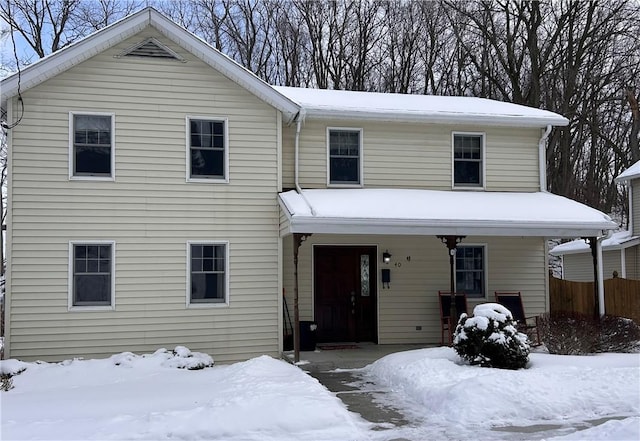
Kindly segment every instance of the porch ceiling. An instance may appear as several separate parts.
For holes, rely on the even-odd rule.
[[[295,190],[279,194],[279,202],[289,222],[288,228],[283,233],[383,234],[398,235],[465,235],[498,236],[581,237],[601,236],[604,230],[617,229],[617,225],[604,213],[570,199],[545,192],[528,192],[444,191],[407,189],[303,189],[304,197]]]

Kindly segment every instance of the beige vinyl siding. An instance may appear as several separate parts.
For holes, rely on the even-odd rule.
[[[449,290],[449,259],[446,247],[434,236],[319,235],[315,234],[306,240],[300,248],[299,261],[299,306],[301,320],[313,320],[313,301],[312,246],[318,244],[378,246],[378,270],[376,275],[378,282],[378,336],[380,344],[411,343],[438,344],[440,340],[438,290]],[[468,237],[461,244],[487,244],[488,298],[469,300],[469,313],[479,302],[494,301],[493,293],[497,290],[517,290],[523,293],[526,314],[535,315],[548,310],[545,279],[546,263],[543,240],[536,238],[522,238]],[[283,240],[284,283],[290,312],[293,317],[293,256],[292,239],[290,235]],[[380,268],[391,268],[391,281],[389,289],[381,289]],[[389,266],[382,263],[382,252],[388,249],[392,256]]]
[[[538,143],[541,133],[539,129],[521,128],[505,128],[388,122],[366,122],[354,120],[314,120],[308,117],[301,130],[299,147],[300,155],[300,185],[304,188],[325,188],[327,180],[327,146],[326,133],[327,127],[363,128],[364,187],[424,188],[429,189],[450,190],[452,186],[452,132],[481,132],[486,134],[486,189],[490,191],[539,191],[538,158]],[[294,156],[295,126],[283,127],[283,186],[288,189],[294,186]]]
[[[10,237],[10,357],[53,360],[75,356],[96,357],[122,351],[147,352],[181,345],[212,354],[217,362],[246,359],[259,354],[279,354],[278,206],[275,199],[278,189],[278,112],[150,28],[140,34],[24,93],[25,113],[21,124],[13,130],[11,203],[13,216]],[[115,311],[68,311],[68,253],[70,241],[114,240],[116,244]],[[69,111],[111,112],[115,114],[115,182],[70,181],[68,177]],[[196,241],[229,241],[229,307],[186,308],[187,240]],[[186,115],[228,119],[229,184],[186,183]],[[151,35],[187,59],[187,63],[132,57],[113,58],[116,54]]]
[[[593,264],[593,260],[590,252],[576,254],[566,254],[563,258],[563,278],[567,280],[576,281],[594,281]],[[603,251],[603,273],[604,279],[610,279],[613,275],[613,271],[617,271],[620,276],[622,274],[621,267],[621,254],[620,250],[611,250],[609,251]]]

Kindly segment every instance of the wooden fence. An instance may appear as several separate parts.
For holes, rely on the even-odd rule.
[[[574,282],[550,277],[549,283],[550,299],[550,312],[576,312],[590,315],[594,314],[595,299],[593,282]],[[607,315],[611,315],[630,318],[640,324],[640,280],[613,278],[604,281],[605,297],[605,311]]]

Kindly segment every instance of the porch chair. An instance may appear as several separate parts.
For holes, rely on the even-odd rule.
[[[535,336],[534,346],[540,345],[540,335],[538,325],[538,316],[533,316],[527,317],[524,310],[521,293],[518,291],[516,292],[496,291],[495,296],[496,302],[507,308],[512,314],[514,319],[517,323],[518,330],[526,334],[531,338]]]
[[[438,291],[440,308],[441,334],[441,345],[445,345],[444,336],[447,331],[448,339],[447,344],[451,346],[453,332],[458,321],[459,316],[463,313],[467,313],[467,298],[465,293],[454,293],[455,297],[455,302],[456,312],[458,316],[453,320],[451,320],[450,312],[451,304],[451,291]]]

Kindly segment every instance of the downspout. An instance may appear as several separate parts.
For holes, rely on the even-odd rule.
[[[598,237],[596,242],[597,264],[597,270],[598,274],[597,279],[598,287],[598,300],[600,317],[602,317],[606,314],[605,307],[604,277],[603,273],[602,246],[602,241],[611,237],[612,235],[612,231],[608,229],[604,236]]]
[[[301,195],[306,204],[309,208],[313,217],[316,214],[314,209],[307,199],[299,184],[299,138],[301,129],[301,125],[305,117],[305,113],[304,109],[301,109],[297,116],[296,121],[295,148],[295,155],[294,178],[296,191]]]
[[[539,141],[539,169],[540,191],[545,192],[547,191],[546,168],[546,142],[552,129],[552,125],[547,125],[546,128]]]

